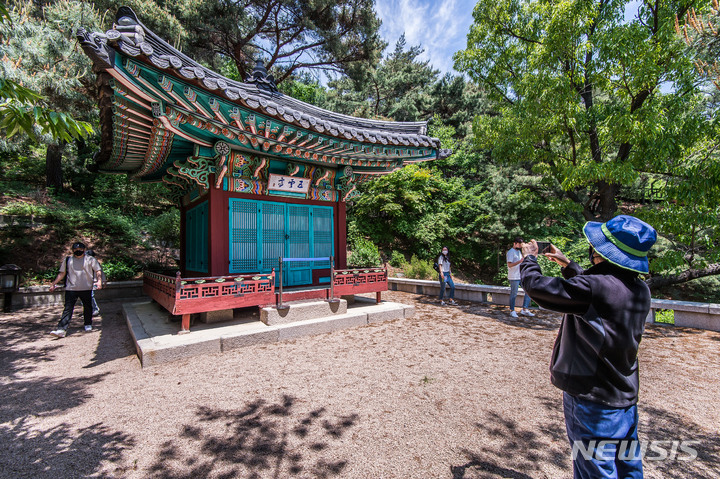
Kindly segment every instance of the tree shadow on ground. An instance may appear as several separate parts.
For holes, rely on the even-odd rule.
[[[536,330],[558,330],[562,318],[561,314],[546,310],[533,310],[534,317],[523,316],[521,315],[517,318],[513,318],[509,316],[509,307],[490,303],[482,303],[473,301],[457,300],[458,306],[447,305],[441,306],[438,298],[418,295],[413,298],[415,302],[426,306],[447,309],[457,308],[460,312],[479,316],[492,319],[512,327],[522,328]]]
[[[178,438],[165,443],[150,470],[150,477],[157,479],[172,479],[206,477],[229,478],[239,477],[248,478],[271,477],[275,478],[296,477],[326,478],[340,476],[347,465],[347,460],[339,458],[333,453],[332,442],[339,440],[357,421],[357,415],[331,417],[324,408],[299,413],[295,398],[286,395],[278,403],[269,403],[262,399],[249,403],[241,410],[221,410],[203,407],[197,411],[198,422],[191,425],[186,425]]]
[[[545,424],[531,428],[524,428],[515,421],[504,417],[495,412],[488,412],[483,420],[475,425],[486,443],[478,450],[473,451],[466,449],[460,450],[467,462],[450,468],[453,479],[470,478],[502,478],[529,479],[539,477],[550,477],[543,471],[550,470],[567,473],[570,462],[563,421],[549,421]],[[561,401],[548,398],[541,398],[541,402],[546,409],[561,410]]]
[[[31,372],[36,369],[35,364],[42,361],[52,361],[52,357],[49,353],[59,348],[61,344],[53,343],[46,343],[39,346],[33,344],[47,337],[50,329],[58,319],[57,308],[49,307],[41,307],[31,311],[26,311],[0,314],[0,342],[3,346],[0,352],[0,377],[12,378],[19,374]]]
[[[82,378],[58,379],[44,377],[27,380],[14,380],[3,386],[0,390],[0,422],[10,422],[26,416],[38,416],[59,413],[76,407],[82,404],[91,397],[86,388],[103,380],[105,374]]]
[[[546,310],[532,310],[534,317],[519,315],[518,318],[514,318],[509,315],[510,310],[506,307],[498,305],[468,302],[461,302],[462,310],[464,313],[477,315],[490,318],[511,327],[535,330],[553,331],[558,329],[561,323],[562,314]]]
[[[135,346],[122,313],[121,304],[117,302],[99,302],[101,325],[95,333],[100,335],[98,341],[92,361],[83,368],[93,368],[108,362],[134,355],[136,354]]]
[[[660,446],[666,451],[667,458],[663,460],[657,459],[664,454],[651,450],[646,451],[643,462],[645,470],[649,472],[657,471],[661,473],[658,477],[706,478],[720,478],[720,437],[717,433],[717,424],[709,424],[704,427],[672,411],[658,408],[643,406],[641,401],[640,413],[639,439],[650,441],[681,441],[686,440],[699,442],[689,446],[697,451],[697,458],[689,461],[689,454],[680,450],[671,458],[672,445],[667,442]]]
[[[113,432],[101,424],[97,424],[84,428],[76,429],[65,423],[56,426],[46,431],[40,430],[34,427],[30,418],[23,418],[11,423],[0,424],[0,444],[3,444],[3,452],[0,456],[0,476],[10,478],[54,479],[76,477],[88,477],[99,472],[104,461],[118,462],[124,451],[134,446],[134,441],[127,435],[121,432]]]
[[[557,411],[557,420],[531,428],[523,428],[513,421],[491,412],[476,426],[487,443],[479,450],[472,451],[464,448],[461,452],[468,461],[464,464],[450,467],[453,479],[470,478],[507,478],[524,479],[542,477],[562,477],[571,475],[571,452],[566,435],[562,410],[562,401],[558,398],[539,398],[544,409]],[[666,441],[659,446],[666,452],[646,450],[643,465],[646,477],[709,478],[720,478],[720,437],[711,429],[717,425],[700,426],[687,418],[668,410],[640,405],[639,441]],[[697,458],[688,461],[690,454],[677,447],[673,456],[671,441],[699,441],[689,446],[697,451]],[[556,475],[548,475],[547,470],[557,471]]]
[[[643,339],[653,339],[671,337],[685,337],[693,335],[706,334],[706,330],[701,329],[676,326],[672,324],[654,323],[646,324],[643,334]],[[715,335],[714,339],[720,340],[720,335]]]

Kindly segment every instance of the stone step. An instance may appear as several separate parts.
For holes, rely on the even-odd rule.
[[[325,301],[320,301],[289,303],[285,303],[283,308],[268,307],[260,309],[260,320],[264,323],[269,326],[284,324],[311,319],[319,319],[347,313],[347,301],[342,299],[331,302]]]

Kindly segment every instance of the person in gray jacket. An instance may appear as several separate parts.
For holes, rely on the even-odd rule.
[[[590,245],[589,255],[592,266],[585,271],[554,246],[544,256],[562,266],[562,278],[543,276],[537,261],[538,250],[535,240],[523,245],[524,260],[520,265],[522,286],[534,301],[543,308],[565,313],[554,346],[551,363],[551,382],[562,391],[566,429],[573,453],[574,478],[639,478],[643,477],[641,453],[637,435],[638,421],[637,405],[639,388],[638,350],[651,302],[650,290],[638,274],[649,272],[647,253],[656,241],[656,232],[650,225],[632,216],[620,215],[605,223],[589,222],[582,229]]]

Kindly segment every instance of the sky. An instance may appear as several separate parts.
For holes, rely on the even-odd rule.
[[[441,75],[445,73],[458,74],[453,68],[452,56],[455,52],[465,48],[467,34],[472,23],[472,12],[477,0],[376,0],[375,10],[382,21],[380,32],[383,39],[389,44],[386,53],[393,50],[398,39],[405,32],[407,47],[419,45],[425,50],[420,59],[428,60],[435,69],[440,70]]]
[[[440,70],[441,75],[445,73],[458,74],[453,68],[452,56],[457,51],[465,49],[467,36],[472,20],[472,12],[477,0],[376,0],[375,10],[382,21],[380,34],[388,45],[385,53],[391,52],[400,36],[405,32],[407,47],[421,45],[425,51],[420,59],[428,60],[434,68]],[[636,15],[640,0],[630,0],[626,7],[626,21],[630,21]]]

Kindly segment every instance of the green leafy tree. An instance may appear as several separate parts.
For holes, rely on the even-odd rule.
[[[66,145],[69,141],[91,134],[93,130],[89,122],[95,114],[95,108],[91,93],[92,87],[90,62],[75,45],[74,32],[81,24],[99,26],[99,19],[90,5],[81,2],[62,0],[40,8],[33,2],[13,2],[0,26],[0,78],[0,126],[9,138],[21,132],[40,139],[48,145],[46,158],[47,184],[60,191],[63,184],[61,159]]]
[[[713,7],[704,15],[692,8],[675,20],[676,35],[685,40],[688,46],[685,56],[694,62],[698,79],[707,94],[703,112],[706,116],[697,126],[697,130],[703,134],[695,144],[685,150],[685,154],[680,158],[669,161],[668,168],[654,179],[658,187],[658,200],[644,208],[640,214],[663,233],[664,237],[657,247],[651,266],[652,270],[660,273],[647,280],[653,289],[686,282],[695,279],[720,274],[720,252],[717,247],[720,242],[720,146],[716,128],[708,129],[705,122],[717,126],[720,69],[717,60],[720,50],[720,34],[716,28],[720,14],[717,1],[713,0]]]
[[[37,131],[41,135],[48,135],[54,139],[67,142],[93,133],[93,129],[90,123],[76,120],[70,115],[53,110],[47,103],[41,95],[10,80],[0,78],[0,127],[8,139],[19,133],[25,133],[34,139],[38,139]]]
[[[619,0],[548,2],[533,0],[512,0],[508,2],[480,0],[475,8],[467,49],[455,54],[456,68],[467,73],[484,88],[496,103],[496,114],[477,117],[474,127],[479,146],[492,150],[493,159],[534,163],[537,172],[556,180],[568,198],[580,205],[586,219],[607,220],[616,214],[622,188],[632,185],[646,172],[666,173],[711,127],[696,84],[691,60],[684,54],[682,42],[674,32],[674,18],[685,14],[689,4],[663,0],[639,5],[633,18],[625,20],[625,12],[630,2]]]
[[[169,8],[176,2],[149,0],[94,0],[92,3],[101,14],[107,29],[111,28],[115,19],[115,15],[120,7],[127,6],[133,9],[142,23],[178,49],[186,49],[189,36],[187,27],[192,29],[192,25],[186,25],[177,18]]]
[[[375,13],[373,0],[281,0],[273,1],[251,0],[182,0],[178,1],[156,1],[158,5],[168,10],[182,24],[188,40],[184,42],[185,52],[215,68],[228,58],[234,63],[240,78],[245,79],[252,71],[256,60],[262,58],[267,68],[276,74],[276,81],[280,83],[301,71],[331,71],[353,75],[365,69],[365,63],[376,63],[383,45],[378,33],[380,22]]]
[[[382,118],[390,118],[396,121],[415,121],[425,119],[432,115],[432,99],[430,95],[430,89],[437,80],[438,72],[431,67],[428,61],[420,61],[419,56],[424,52],[420,46],[407,47],[404,35],[396,43],[394,51],[380,62],[377,67],[366,70],[361,78],[344,77],[328,83],[329,90],[326,107],[332,110],[358,116]]]
[[[0,127],[8,139],[19,133],[24,133],[37,140],[37,132],[41,135],[48,135],[58,140],[67,141],[85,136],[93,132],[91,125],[86,122],[75,120],[71,115],[53,110],[42,95],[10,79],[7,70],[3,69],[4,76],[0,80]],[[4,1],[0,5],[0,39],[5,39],[8,34],[8,30],[13,27],[13,18]]]
[[[475,116],[492,112],[491,105],[483,89],[473,82],[466,81],[464,77],[460,75],[455,76],[446,74],[428,88],[431,101],[430,109],[432,114],[443,121],[445,125],[454,128],[454,136],[458,138],[464,138],[472,133],[471,125]]]

